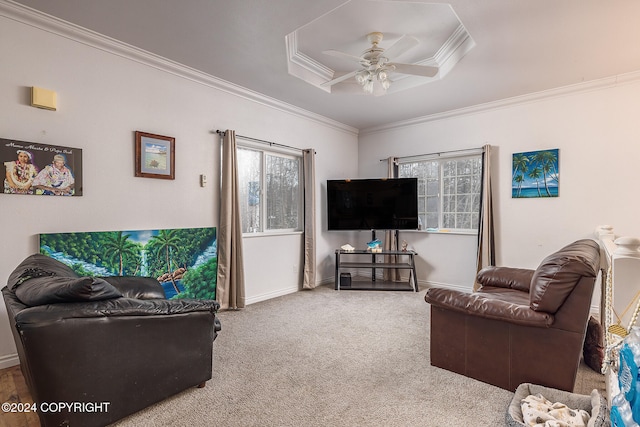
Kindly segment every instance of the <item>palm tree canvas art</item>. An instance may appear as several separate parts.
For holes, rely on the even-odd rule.
[[[527,198],[558,197],[559,193],[559,149],[550,149],[513,154],[512,167],[512,198]]]
[[[216,227],[206,228],[166,229],[154,230],[40,234],[40,253],[54,258],[68,265],[81,276],[147,276],[156,278],[163,287],[168,299],[183,298],[215,299],[217,275],[217,250]]]

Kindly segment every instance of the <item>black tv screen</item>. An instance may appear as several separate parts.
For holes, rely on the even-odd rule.
[[[417,178],[397,178],[395,179],[366,179],[344,180],[327,180],[327,188],[328,230],[405,230],[418,228],[418,207],[417,194],[418,182]]]

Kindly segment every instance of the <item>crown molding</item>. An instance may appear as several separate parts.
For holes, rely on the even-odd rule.
[[[422,124],[434,121],[480,113],[510,107],[581,93],[609,88],[624,84],[640,82],[640,71],[636,71],[623,74],[557,88],[533,93],[467,107],[419,117],[378,126],[361,129],[359,135],[365,135],[378,133]]]
[[[334,71],[328,67],[305,54],[298,49],[298,41],[297,30],[285,36],[285,40],[287,52],[287,58],[288,72],[292,75],[310,83],[327,92],[331,92],[330,88],[321,86],[324,83],[330,80],[334,77]]]
[[[476,44],[462,24],[458,26],[458,27],[441,48],[434,56],[435,63],[440,67],[440,73],[443,77],[470,51],[474,48]]]
[[[358,129],[326,117],[295,106],[224,80],[117,40],[9,0],[0,0],[0,15],[15,21],[85,45],[171,74],[239,97],[289,114],[295,115],[350,134],[357,135]]]

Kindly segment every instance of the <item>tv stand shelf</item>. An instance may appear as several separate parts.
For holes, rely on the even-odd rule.
[[[335,251],[335,290],[402,290],[418,292],[418,289],[415,266],[415,251],[407,251],[387,250],[380,252],[373,252],[366,250],[359,250],[347,251],[340,249]],[[408,282],[398,282],[386,280],[380,280],[376,278],[376,269],[400,269],[409,270],[409,278]],[[341,286],[340,279],[342,269],[371,269],[371,278],[351,277],[351,286]],[[375,262],[380,258],[384,259],[385,256],[394,256],[398,258],[407,258],[404,262],[391,263],[389,262]],[[353,260],[351,256],[360,256],[360,261]],[[349,261],[343,261],[345,255],[351,258]],[[362,256],[369,256],[368,261],[362,260]]]

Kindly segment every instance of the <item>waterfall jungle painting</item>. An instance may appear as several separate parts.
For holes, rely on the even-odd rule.
[[[217,250],[216,227],[204,228],[164,229],[156,230],[60,233],[40,234],[40,253],[56,259],[66,264],[82,276],[147,276],[156,278],[164,288],[167,299],[186,298],[215,299],[217,274]]]
[[[512,167],[512,198],[531,198],[558,197],[559,193],[559,149],[544,150],[518,153],[513,154]]]

